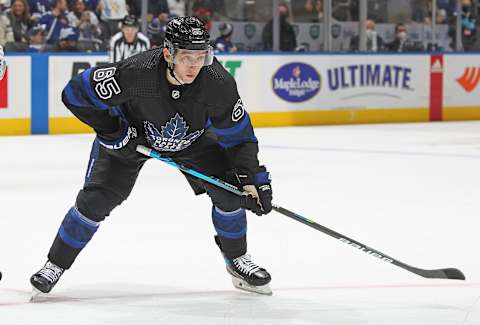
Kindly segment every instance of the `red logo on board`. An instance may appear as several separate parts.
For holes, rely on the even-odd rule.
[[[477,86],[480,81],[480,68],[470,67],[466,68],[464,73],[461,77],[457,79],[457,82],[463,87],[466,92],[472,92]]]
[[[8,106],[8,66],[4,76],[2,80],[0,80],[0,109],[6,109]]]

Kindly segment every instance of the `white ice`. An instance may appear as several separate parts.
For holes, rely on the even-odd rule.
[[[425,279],[365,254],[326,235],[275,212],[263,217],[249,215],[249,250],[255,261],[268,269],[273,276],[271,297],[241,292],[234,289],[213,239],[209,199],[205,196],[195,197],[178,171],[159,161],[151,160],[146,164],[129,199],[113,211],[71,269],[67,271],[49,297],[36,304],[28,303],[30,292],[29,277],[42,266],[59,225],[82,185],[93,135],[0,137],[0,271],[4,272],[0,286],[0,325],[27,324],[121,324],[318,324],[467,325],[480,324],[480,122],[403,124],[256,129],[261,148],[260,160],[269,167],[273,176],[274,199],[276,203],[411,265],[423,268],[457,267],[465,273],[467,281]]]

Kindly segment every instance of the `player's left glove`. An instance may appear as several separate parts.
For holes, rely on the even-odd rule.
[[[260,216],[261,215],[268,214],[272,209],[272,191],[270,174],[264,166],[259,166],[255,172],[254,179],[252,181],[255,185],[248,184],[243,186],[244,194],[241,198],[241,205],[242,207],[251,211]],[[249,177],[244,175],[238,174],[237,176],[241,184],[247,182]]]
[[[119,118],[119,129],[115,132],[108,134],[97,134],[98,136],[99,143],[103,146],[108,149],[115,150],[119,150],[127,146],[131,139],[137,138],[137,131],[135,127],[129,125],[127,121],[123,118]]]
[[[0,80],[2,80],[4,76],[6,69],[6,61],[4,57],[3,47],[0,44]]]

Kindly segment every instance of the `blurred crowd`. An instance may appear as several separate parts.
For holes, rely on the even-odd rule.
[[[141,0],[0,0],[0,44],[9,52],[79,51],[83,52],[114,51],[115,42],[131,43],[137,42],[130,52],[140,51],[146,48],[162,46],[166,23],[175,16],[194,15],[202,19],[214,36],[213,44],[217,52],[234,52],[238,50],[262,50],[269,51],[273,49],[272,0],[241,0],[237,1],[215,0],[148,0],[147,27],[145,34],[140,33],[141,11]],[[367,19],[365,27],[368,51],[376,52],[387,51],[403,52],[408,51],[451,50],[456,48],[456,38],[461,35],[462,49],[467,51],[480,49],[477,32],[479,5],[480,0],[437,0],[437,7],[433,9],[432,0],[368,0]],[[278,8],[280,36],[279,46],[281,51],[301,51],[310,48],[298,40],[298,25],[320,25],[324,20],[324,0],[281,0]],[[339,31],[344,22],[359,22],[359,0],[332,0],[332,37],[347,37]],[[435,9],[435,24],[447,26],[447,32],[450,44],[448,49],[423,43],[411,37],[411,25],[432,26],[432,14]],[[261,27],[259,44],[254,47],[242,47],[234,31],[239,22],[254,22]],[[348,36],[348,44],[344,42],[335,51],[360,51],[358,31]],[[388,24],[389,31],[379,33],[376,26]],[[461,19],[461,31],[457,33],[457,16]],[[457,10],[457,1],[461,3],[461,11]],[[248,39],[247,26],[243,26]]]

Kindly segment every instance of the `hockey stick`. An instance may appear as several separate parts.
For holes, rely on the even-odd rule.
[[[300,215],[272,203],[273,209],[279,213],[284,215],[333,237],[357,249],[388,263],[390,263],[425,278],[450,279],[465,280],[464,274],[459,270],[455,268],[450,268],[430,270],[422,269],[410,266],[389,256],[359,242],[321,225]],[[136,148],[138,152],[150,157],[160,160],[186,173],[212,184],[217,186],[237,195],[243,195],[243,192],[239,190],[236,186],[232,185],[214,177],[208,176],[177,163],[171,158],[162,156],[159,152],[141,145]]]

